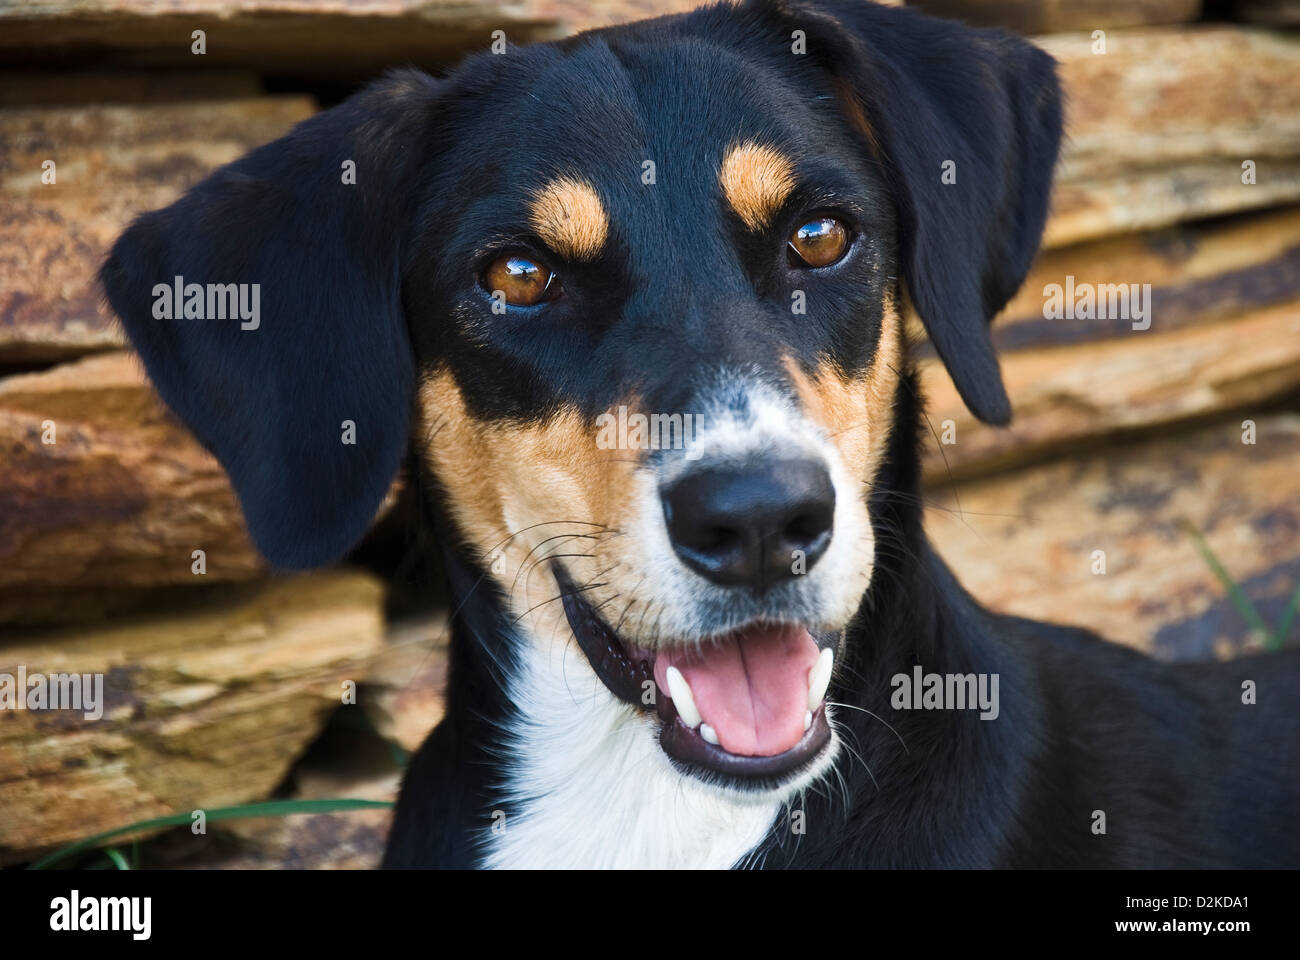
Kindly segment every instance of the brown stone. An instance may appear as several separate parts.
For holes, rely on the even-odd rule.
[[[379,866],[393,816],[391,807],[230,820],[220,823],[209,838],[184,837],[184,850],[169,852],[161,866],[218,869],[373,869]],[[318,760],[316,748],[294,768],[289,800],[322,800],[351,799],[395,803],[402,774],[389,757],[374,755],[358,742],[347,743],[347,755]],[[224,850],[228,838],[237,841],[233,850]]]
[[[116,352],[61,365],[40,373],[17,375],[0,380],[0,598],[20,599],[41,588],[64,587],[119,589],[158,584],[188,585],[253,577],[265,568],[247,536],[238,503],[220,466],[161,405],[132,354]],[[204,550],[207,572],[200,577],[193,572],[194,550]]]
[[[1183,221],[1269,207],[1300,200],[1300,160],[1265,158],[1257,160],[1258,183],[1249,186],[1241,184],[1241,159],[1234,158],[1172,165],[1166,171],[1140,170],[1090,181],[1059,181],[1054,191],[1052,212],[1042,241],[1045,247],[1058,247],[1111,235],[1155,228]]]
[[[371,666],[360,702],[378,734],[407,753],[415,751],[444,715],[449,632],[446,615],[445,610],[435,615],[395,623],[390,628],[384,649]]]
[[[1122,338],[1067,347],[1024,350],[1002,357],[1002,369],[1014,412],[1009,428],[992,428],[975,420],[965,408],[942,367],[932,359],[923,364],[923,383],[931,426],[939,436],[927,436],[923,457],[926,477],[932,483],[993,471],[1054,455],[1067,454],[1114,439],[1228,411],[1254,408],[1300,389],[1300,299],[1214,323],[1160,333],[1155,323],[1148,331],[1131,331]],[[943,445],[944,421],[951,421],[956,442]]]
[[[1037,41],[1058,60],[1067,100],[1067,132],[1045,244],[1054,246],[1300,199],[1300,44],[1285,34],[1227,25],[1107,31],[1105,54],[1093,53],[1094,40],[1086,33],[1040,37]],[[1255,161],[1255,184],[1242,184],[1243,161]]]
[[[933,15],[959,20],[973,26],[1000,27],[1024,34],[1037,34],[1096,29],[1184,23],[1199,19],[1202,0],[912,0],[909,4]]]
[[[930,492],[927,531],[968,589],[996,611],[1090,627],[1111,640],[1171,658],[1198,658],[1239,652],[1251,643],[1249,624],[1239,615],[1183,525],[1189,523],[1198,530],[1271,628],[1276,628],[1288,595],[1300,582],[1296,545],[1300,540],[1300,414],[1259,415],[1255,445],[1243,444],[1240,417],[1227,418],[1189,433],[1161,433],[1142,443],[1117,445],[1089,457],[1072,456],[1040,466]],[[1097,550],[1105,553],[1105,574],[1094,573]]]
[[[147,818],[263,799],[282,781],[293,762],[319,731],[326,715],[342,703],[345,681],[362,683],[368,660],[382,645],[382,588],[373,578],[356,572],[336,571],[263,581],[226,592],[183,613],[125,619],[108,626],[64,628],[11,634],[0,651],[0,672],[16,676],[20,664],[29,673],[103,673],[103,718],[88,721],[81,711],[0,710],[0,863],[29,859],[33,853]]]
[[[270,97],[253,99],[131,106],[48,107],[0,110],[0,365],[44,363],[123,345],[121,330],[103,302],[94,277],[112,242],[135,215],[166,205],[214,168],[281,134],[314,111],[313,100],[303,97]],[[56,183],[42,183],[43,163],[53,160]]]
[[[402,63],[436,68],[472,48],[487,49],[494,30],[503,29],[513,44],[562,35],[565,30],[527,1],[517,4],[468,4],[437,0],[39,0],[0,0],[0,57],[14,63],[84,62],[146,67],[252,68],[263,74],[359,77]],[[205,53],[194,54],[192,34],[198,29],[205,32]]]
[[[1132,332],[1131,320],[1119,315],[1110,320],[1045,317],[1048,285],[1065,286],[1071,276],[1075,285],[1150,284],[1153,330],[1165,332],[1252,311],[1300,296],[1300,207],[1287,208],[1204,223],[1182,224],[1149,233],[1116,237],[1043,252],[1020,290],[994,323],[994,341],[1002,351],[1045,345],[1060,345],[1125,336]]]

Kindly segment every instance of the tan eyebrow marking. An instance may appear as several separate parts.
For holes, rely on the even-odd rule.
[[[795,187],[793,167],[790,159],[775,149],[748,140],[731,148],[723,160],[719,175],[719,181],[726,200],[748,228],[754,230],[764,229]]]
[[[608,237],[608,217],[599,196],[590,184],[576,178],[564,176],[549,182],[533,194],[530,205],[532,227],[549,247],[567,258],[575,260],[590,260],[599,255]]]
[[[848,82],[841,79],[835,82],[836,93],[850,124],[860,132],[866,140],[873,155],[878,158],[883,157],[883,151],[875,131],[868,118],[866,111],[860,98]]]

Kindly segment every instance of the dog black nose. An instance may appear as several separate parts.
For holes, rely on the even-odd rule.
[[[835,501],[834,489],[826,466],[814,460],[797,459],[746,467],[716,467],[693,471],[660,492],[673,550],[690,568],[715,583],[728,586],[749,586],[760,591],[811,569],[830,544]]]

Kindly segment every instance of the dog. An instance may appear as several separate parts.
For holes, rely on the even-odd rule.
[[[454,610],[446,714],[406,770],[384,863],[391,867],[923,867],[1300,865],[1298,655],[1167,666],[1086,633],[982,610],[928,545],[923,531],[918,456],[923,411],[904,318],[915,314],[971,412],[990,425],[1011,418],[988,324],[1024,280],[1042,236],[1063,120],[1054,61],[1023,39],[856,0],[746,0],[469,58],[443,79],[402,69],[213,174],[168,208],[142,216],[116,241],[100,279],[162,398],[229,472],[256,545],[276,568],[303,569],[338,561],[363,537],[404,463],[442,552]],[[257,284],[257,322],[217,317],[202,284]],[[156,305],[174,283],[187,293],[174,317]]]

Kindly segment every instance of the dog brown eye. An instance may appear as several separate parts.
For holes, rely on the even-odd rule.
[[[849,231],[841,221],[833,218],[820,218],[801,225],[790,237],[789,246],[797,260],[796,265],[802,264],[814,268],[829,266],[842,258],[849,245]]]
[[[554,298],[560,291],[559,281],[551,271],[541,264],[527,257],[516,255],[509,255],[497,258],[485,271],[482,281],[483,288],[495,296],[498,290],[509,305],[530,306]]]

